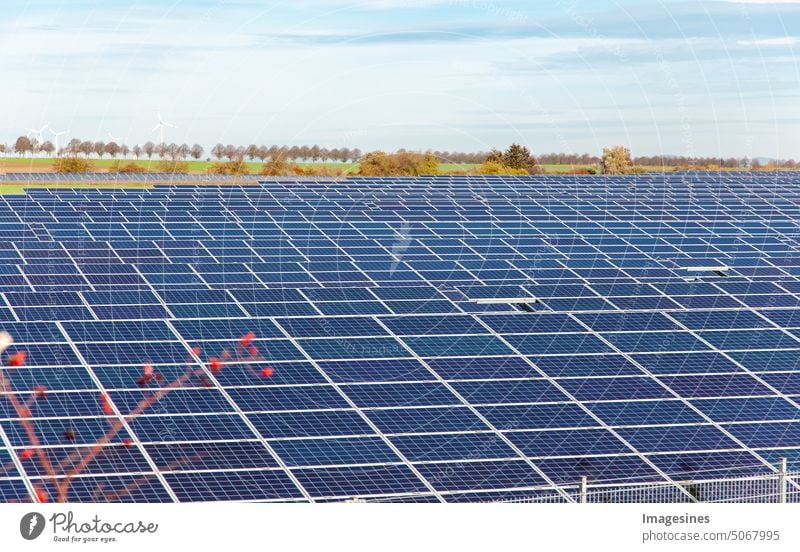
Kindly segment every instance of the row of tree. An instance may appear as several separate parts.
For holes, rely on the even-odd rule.
[[[40,143],[25,136],[20,136],[11,149],[0,143],[0,154],[14,153],[19,156],[40,155],[63,157],[67,156],[102,159],[106,157],[113,159],[164,159],[179,161],[192,159],[199,161],[207,155],[205,149],[200,144],[158,144],[151,141],[130,147],[116,142],[93,141],[73,139],[65,146],[56,150],[56,146],[50,141]],[[364,160],[364,153],[358,148],[327,148],[318,146],[258,145],[239,146],[219,143],[212,148],[207,159],[234,161],[248,160],[252,162],[280,161],[287,162],[328,162],[355,163]],[[509,159],[503,159],[504,152],[493,151],[489,152],[425,151],[424,155],[432,155],[439,163],[480,165],[487,162],[494,163],[487,170],[495,170],[498,165],[539,173],[538,165],[554,165],[584,167],[602,167],[602,157],[587,154],[561,153],[548,153],[533,157],[527,149],[525,154],[516,147]],[[800,164],[792,159],[763,162],[757,159],[674,156],[642,156],[631,158],[634,165],[640,167],[665,167],[726,169],[761,168],[798,169]],[[400,155],[416,153],[401,148],[396,153]],[[518,155],[523,155],[524,161],[513,158]]]
[[[184,160],[190,159],[199,160],[203,158],[206,152],[200,144],[158,144],[151,141],[131,147],[116,142],[92,141],[73,139],[64,147],[56,151],[55,145],[49,141],[40,143],[25,136],[20,136],[14,144],[13,152],[20,156],[43,154],[47,156],[76,156],[81,155],[86,158],[118,158],[151,159],[155,157],[159,159]],[[234,161],[247,159],[251,161],[281,160],[288,162],[330,162],[355,163],[361,161],[364,153],[358,148],[327,148],[318,146],[256,145],[240,146],[218,143],[209,152],[209,159]],[[489,154],[485,152],[465,152],[433,151],[429,153],[442,163],[481,164]],[[401,148],[397,154],[413,153]],[[0,153],[5,153],[6,147],[0,144]]]

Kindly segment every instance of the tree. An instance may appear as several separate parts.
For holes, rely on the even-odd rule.
[[[536,174],[541,172],[537,162],[527,147],[514,143],[506,151],[502,153],[502,164],[512,169],[524,170],[531,174]],[[497,152],[493,151],[490,157],[494,161],[497,156]]]
[[[102,159],[103,155],[106,153],[105,148],[105,143],[101,141],[98,141],[94,143],[93,148],[93,152],[98,155],[98,157]]]
[[[165,143],[160,143],[156,145],[155,151],[158,157],[162,160],[166,158],[169,151],[169,145]]]
[[[178,159],[184,160],[189,157],[191,151],[190,147],[186,144],[182,144],[177,146],[175,151]]]
[[[152,159],[152,157],[154,154],[156,150],[156,146],[155,145],[152,141],[149,141],[144,144],[143,149],[144,152],[148,159]]]
[[[80,139],[75,138],[71,139],[65,148],[65,153],[69,155],[76,156],[81,152],[81,147],[82,143]]]
[[[250,144],[246,149],[246,154],[248,158],[252,161],[256,158],[258,150],[258,146],[254,144]]]
[[[123,144],[120,148],[120,153],[123,157],[127,158],[130,154],[131,150],[127,145]]]
[[[90,141],[82,141],[79,148],[80,153],[83,153],[86,158],[87,158],[93,153],[94,149],[94,144]]]
[[[15,143],[14,150],[17,155],[25,156],[29,152],[33,153],[33,144],[29,138],[25,136],[20,136]]]
[[[200,145],[198,144],[194,144],[191,148],[190,153],[191,157],[196,160],[198,160],[202,157],[204,153],[204,148]]]
[[[121,148],[116,142],[112,141],[105,145],[103,152],[109,154],[114,160],[120,152]]]
[[[134,156],[137,160],[140,158],[143,153],[143,150],[141,146],[137,144],[132,148],[132,152]]]
[[[634,170],[634,164],[632,160],[631,153],[629,149],[623,146],[616,146],[614,147],[604,148],[601,163],[601,170],[604,175],[623,175],[632,173]]]
[[[222,143],[218,143],[212,148],[211,153],[218,161],[221,161],[224,156],[225,158],[225,147]]]
[[[55,147],[53,143],[49,141],[45,141],[45,142],[39,145],[38,148],[39,150],[49,156],[51,156],[55,151]]]

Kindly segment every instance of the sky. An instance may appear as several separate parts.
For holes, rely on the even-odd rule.
[[[392,150],[396,148],[482,151],[519,141],[535,152],[599,153],[605,145],[627,144],[635,155],[666,155],[800,158],[800,0],[765,1],[447,0],[302,1],[174,0],[127,2],[112,0],[0,0],[0,142],[10,143],[29,128],[47,125],[72,137],[108,141],[109,133],[131,144],[157,139],[157,113],[178,128],[167,130],[166,141],[179,143],[298,144]]]

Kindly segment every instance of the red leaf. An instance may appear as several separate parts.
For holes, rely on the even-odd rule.
[[[259,350],[257,347],[253,346],[252,346],[248,349],[248,353],[249,353],[251,357],[255,357],[259,354]]]
[[[109,404],[109,399],[107,395],[101,393],[100,398],[100,402],[102,406],[103,413],[108,415],[113,413],[113,409],[110,403]]]
[[[217,373],[221,371],[222,367],[222,363],[216,357],[212,357],[209,362],[209,366],[212,372]]]
[[[28,460],[32,458],[34,455],[34,451],[31,449],[25,449],[19,454],[20,458],[24,460]]]
[[[122,443],[125,447],[128,447],[132,446],[133,442],[132,439],[128,438],[123,438]]]
[[[24,351],[19,351],[9,356],[8,361],[10,366],[15,367],[19,367],[24,365],[26,359],[27,353]]]
[[[274,369],[270,367],[264,367],[260,373],[261,377],[265,378],[269,378],[273,376],[274,372]]]
[[[38,398],[45,398],[47,393],[47,388],[43,385],[37,385],[34,390],[37,397]]]
[[[35,490],[37,501],[41,503],[45,503],[49,501],[49,496],[47,492],[43,489],[39,487],[35,489]]]
[[[198,358],[202,351],[200,347],[193,347],[191,350],[192,355],[197,356],[198,356]]]
[[[76,437],[75,431],[70,429],[66,429],[63,433],[65,439],[69,441],[74,441]]]
[[[240,340],[240,344],[242,347],[246,347],[252,344],[252,343],[256,336],[253,332],[248,332],[247,334],[243,336]]]

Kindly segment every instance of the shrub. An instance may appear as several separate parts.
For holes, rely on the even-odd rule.
[[[382,151],[375,151],[367,154],[361,161],[360,172],[361,176],[409,176],[432,175],[439,173],[439,162],[435,155],[428,153],[400,152],[393,154],[388,154]]]
[[[83,173],[92,172],[94,168],[94,164],[90,161],[86,159],[79,158],[75,156],[56,158],[53,164],[53,171],[57,173]]]
[[[634,173],[634,164],[632,159],[630,150],[621,145],[616,147],[604,148],[601,163],[601,170],[604,175],[622,175]]]
[[[543,172],[527,147],[514,143],[504,153],[494,148],[488,156],[483,165],[489,164],[486,169],[491,171],[496,170],[507,171],[505,172],[481,172],[479,168],[480,174],[542,174]],[[515,170],[518,172],[510,172],[506,169],[498,169],[497,166],[506,167],[511,170]]]
[[[297,170],[302,171],[300,167],[294,163],[289,163],[279,159],[274,159],[264,164],[259,174],[263,176],[293,176],[298,174]]]
[[[529,174],[527,170],[510,167],[494,160],[487,160],[478,168],[477,173],[483,175],[527,175]]]
[[[250,174],[250,170],[247,164],[242,159],[225,162],[217,162],[211,165],[208,170],[208,174],[238,176]]]
[[[320,165],[316,166],[309,166],[303,167],[297,166],[296,169],[302,171],[302,173],[297,173],[307,176],[337,177],[344,176],[344,172],[341,168],[324,165]]]
[[[156,171],[160,173],[169,173],[173,174],[182,173],[188,173],[189,169],[189,165],[187,161],[171,160],[164,159],[159,161],[156,166]]]
[[[146,169],[142,166],[136,163],[132,162],[127,163],[120,161],[113,161],[108,170],[109,173],[124,174],[136,174],[145,173]]]

